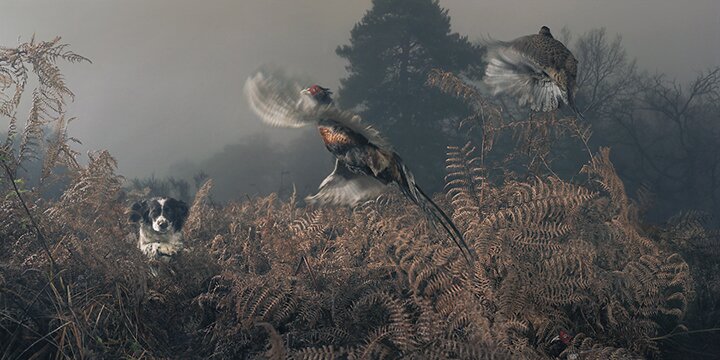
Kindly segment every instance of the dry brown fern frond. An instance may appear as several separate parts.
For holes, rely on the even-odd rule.
[[[533,183],[517,183],[513,182],[504,187],[501,192],[504,196],[501,201],[496,201],[496,211],[487,214],[479,225],[468,232],[470,241],[474,238],[478,252],[488,261],[494,256],[498,255],[504,250],[517,249],[526,249],[523,253],[514,254],[518,259],[527,254],[532,260],[544,251],[554,252],[560,243],[556,242],[566,237],[568,230],[567,218],[576,213],[579,206],[597,195],[581,187],[553,180],[542,181],[538,179]]]
[[[39,151],[45,139],[45,127],[50,124],[64,121],[66,99],[72,99],[74,95],[66,85],[65,80],[56,63],[60,60],[71,62],[89,62],[89,60],[69,50],[67,44],[61,44],[59,36],[51,41],[35,42],[34,36],[30,42],[21,44],[16,48],[0,47],[0,76],[2,83],[0,90],[0,115],[9,119],[8,133],[1,151],[7,156],[11,168],[14,172],[27,161],[40,157]],[[58,165],[73,164],[75,154],[68,146],[68,141],[76,141],[71,138],[62,138],[56,137],[55,142],[51,142],[44,157],[61,161]],[[29,112],[22,131],[18,131],[18,108],[26,91],[26,87],[33,72],[38,84],[31,90],[32,96]],[[51,167],[57,164],[47,163],[45,167]],[[58,130],[65,125],[56,124]],[[58,153],[64,153],[65,157],[58,157]],[[62,140],[63,144],[58,143],[57,140]],[[9,88],[10,94],[6,93]]]
[[[625,348],[621,348],[599,344],[592,338],[582,333],[575,336],[571,344],[559,357],[567,359],[571,357],[583,359],[602,360],[608,359],[627,360],[637,360],[642,359],[645,357],[633,353]]]
[[[40,182],[42,183],[50,177],[54,168],[59,165],[67,168],[72,171],[78,171],[80,166],[76,159],[79,153],[70,147],[70,143],[80,143],[78,139],[68,136],[68,125],[74,118],[66,119],[62,114],[56,122],[52,138],[50,138],[47,145],[47,150],[43,162],[41,173]]]
[[[377,318],[383,325],[371,331],[368,335],[367,345],[363,351],[366,354],[373,352],[375,347],[380,340],[387,340],[392,342],[392,347],[405,351],[411,350],[417,345],[413,336],[413,326],[411,321],[411,317],[402,301],[392,295],[382,291],[376,291],[361,298],[353,303],[351,312],[355,321],[359,323],[367,322],[369,326],[373,323],[369,319]],[[386,316],[386,320],[380,320]]]
[[[74,219],[75,223],[84,222],[95,225],[89,234],[100,232],[108,232],[113,235],[118,235],[118,231],[121,227],[124,210],[115,205],[122,196],[122,177],[114,173],[118,162],[106,151],[88,154],[89,160],[87,167],[77,172],[74,176],[73,182],[63,194],[58,203],[48,209],[46,213],[50,219],[58,220],[58,226],[68,226],[68,219]],[[108,209],[114,210],[108,213]]]
[[[492,137],[490,129],[492,129],[503,122],[503,108],[488,100],[483,96],[474,88],[452,73],[437,69],[432,69],[428,76],[427,85],[436,87],[446,93],[462,99],[468,102],[476,108],[477,114],[469,117],[461,122],[461,126],[470,123],[470,129],[474,128],[474,123],[480,123],[484,133],[488,133],[487,144],[483,140],[483,151],[488,151],[492,148],[491,141]]]
[[[270,346],[265,355],[267,359],[274,360],[284,360],[288,358],[288,354],[282,339],[275,329],[270,323],[262,322],[255,325],[261,327],[268,332],[270,339]]]
[[[696,258],[707,257],[715,257],[720,256],[720,226],[713,216],[707,213],[694,211],[682,212],[670,218],[662,230],[661,237],[679,251],[683,252],[687,256],[691,256]]]
[[[448,146],[446,165],[447,174],[445,178],[447,195],[454,209],[453,214],[453,220],[462,228],[467,228],[482,216],[488,189],[486,175],[483,166],[483,160],[481,156],[476,155],[476,149],[469,140],[463,147]]]
[[[327,224],[326,224],[322,209],[317,209],[308,213],[304,216],[294,220],[290,227],[290,228],[294,235],[312,238],[324,238]]]
[[[197,237],[197,233],[199,233],[204,222],[203,214],[207,214],[209,207],[207,203],[213,186],[213,179],[207,179],[200,187],[196,193],[192,204],[190,208],[188,217],[183,227],[183,231],[186,236],[191,239]]]
[[[600,148],[598,154],[592,157],[589,164],[584,166],[581,172],[586,173],[593,183],[598,184],[602,190],[609,194],[612,206],[616,209],[616,213],[624,220],[630,220],[632,208],[625,191],[625,187],[622,181],[619,177],[610,159],[610,148]]]
[[[568,183],[554,177],[527,181],[511,180],[498,187],[489,182],[485,184],[484,213],[464,212],[463,216],[468,216],[466,237],[481,257],[480,265],[472,276],[461,277],[464,289],[473,289],[473,298],[463,297],[452,278],[437,270],[417,272],[415,287],[431,289],[433,294],[442,289],[438,298],[448,298],[437,303],[444,316],[450,314],[448,303],[476,304],[462,308],[472,314],[479,314],[490,321],[506,350],[520,356],[539,356],[537,339],[548,341],[561,329],[582,329],[603,334],[597,339],[610,346],[625,346],[637,354],[655,354],[658,346],[652,339],[667,324],[677,324],[687,312],[687,302],[694,292],[687,264],[680,256],[666,253],[637,227],[631,203],[628,199],[606,152],[602,152],[586,169],[594,169],[590,179],[604,184],[595,192],[590,187]],[[456,198],[469,197],[467,171],[457,171],[465,166],[461,160],[453,159],[460,164],[454,168],[463,181],[453,183]],[[468,200],[454,203],[460,208],[467,209]],[[511,318],[531,326],[512,326]],[[462,159],[462,150],[455,148],[454,157]]]
[[[333,360],[342,359],[346,357],[348,353],[347,349],[341,348],[337,348],[333,346],[326,345],[318,348],[305,348],[294,351],[291,356],[291,359],[304,360]]]
[[[443,337],[436,340],[426,347],[411,356],[412,359],[466,359],[489,360],[497,360],[516,359],[517,357],[503,350],[491,342],[487,342],[479,339],[465,340],[460,341],[452,338]]]

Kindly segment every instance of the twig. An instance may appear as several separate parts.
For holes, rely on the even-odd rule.
[[[23,352],[18,355],[18,358],[20,358],[28,351],[34,346],[40,342],[51,336],[55,333],[62,329],[66,326],[72,323],[68,321],[68,322],[65,323],[59,326],[42,337],[33,342],[33,343],[26,348]]]
[[[703,329],[690,331],[671,333],[661,336],[658,337],[648,338],[648,340],[654,341],[667,339],[668,338],[680,335],[687,335],[697,333],[702,333],[720,331],[720,328],[709,328],[707,329]]]
[[[7,164],[4,159],[0,158],[2,164],[7,176],[9,179],[15,193],[16,194],[35,230],[38,241],[41,245],[50,261],[51,269],[51,274],[53,273],[56,266],[55,260],[53,258],[45,240],[45,236],[43,234],[34,218],[31,213],[18,188],[16,182],[16,180],[13,175],[12,172]]]

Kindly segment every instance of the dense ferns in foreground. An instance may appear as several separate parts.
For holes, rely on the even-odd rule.
[[[51,269],[14,197],[3,199],[0,220],[4,249],[0,266],[0,342],[7,345],[3,356],[11,358],[35,355],[73,358],[90,357],[175,358],[183,354],[196,357],[349,358],[549,358],[546,352],[549,341],[562,330],[577,334],[562,356],[581,353],[583,359],[657,357],[659,336],[682,329],[683,319],[698,287],[706,294],[718,294],[718,275],[698,274],[695,279],[684,257],[717,252],[711,233],[691,214],[677,220],[653,239],[636,222],[636,208],[626,195],[604,149],[585,168],[586,184],[573,184],[552,178],[512,181],[496,186],[486,182],[476,166],[472,145],[451,149],[448,198],[437,200],[452,212],[478,259],[470,269],[455,247],[398,194],[389,194],[352,210],[345,208],[300,208],[292,198],[286,203],[273,196],[220,206],[207,202],[211,181],[197,193],[185,231],[190,250],[168,266],[162,266],[159,277],[152,277],[123,214],[127,203],[111,157],[105,151],[94,155],[88,167],[76,173],[72,185],[56,203],[32,203],[32,213],[38,218],[57,266]],[[301,255],[306,257],[315,277],[303,266],[295,277]]]

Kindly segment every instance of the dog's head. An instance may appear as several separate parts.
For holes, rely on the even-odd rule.
[[[130,210],[129,222],[139,222],[154,231],[162,234],[171,231],[180,231],[188,215],[188,206],[183,202],[172,198],[164,197],[159,197],[148,200],[144,200],[133,204]]]

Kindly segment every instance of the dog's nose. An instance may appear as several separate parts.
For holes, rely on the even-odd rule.
[[[167,228],[169,224],[166,222],[161,222],[160,224],[159,222],[159,227],[164,230],[165,229]]]

